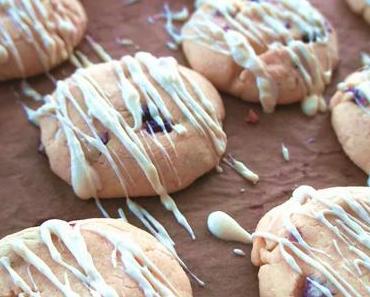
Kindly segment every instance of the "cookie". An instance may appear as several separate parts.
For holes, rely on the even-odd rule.
[[[74,48],[80,41],[83,37],[87,23],[87,18],[84,10],[80,2],[75,0],[6,0],[0,2],[0,81],[18,78],[24,78],[46,72],[69,58],[72,53]]]
[[[311,187],[303,186],[296,190],[291,199],[267,213],[260,221],[253,236],[252,262],[259,267],[259,284],[261,297],[283,297],[290,296],[294,297],[355,296],[368,296],[370,279],[369,261],[370,257],[370,239],[369,235],[370,217],[370,187],[354,187],[332,188],[317,191]]]
[[[179,65],[174,58],[156,58],[148,53],[141,52],[133,56],[125,56],[119,61],[113,61],[78,70],[67,80],[58,82],[56,90],[52,95],[47,97],[44,105],[32,116],[34,121],[39,121],[41,132],[41,140],[53,171],[63,179],[72,185],[75,192],[82,199],[97,197],[101,198],[150,196],[157,195],[164,197],[169,193],[181,190],[188,186],[196,179],[218,165],[226,147],[226,136],[223,131],[221,122],[224,117],[224,109],[221,98],[213,86],[203,77],[197,73]]]
[[[326,86],[331,80],[333,70],[338,62],[338,50],[337,39],[335,31],[329,23],[308,1],[302,0],[257,1],[235,0],[222,0],[216,1],[205,0],[197,2],[197,9],[190,19],[184,26],[182,30],[182,43],[184,52],[192,68],[204,75],[220,90],[250,102],[256,102],[260,101],[265,112],[273,112],[277,104],[286,104],[301,101],[305,114],[313,115],[326,109],[325,101],[322,96]]]
[[[366,174],[370,174],[370,65],[349,76],[343,83],[339,84],[338,90],[331,100],[331,106],[332,114],[331,118],[333,127],[342,146],[345,152],[353,162],[363,170]]]
[[[354,12],[363,16],[366,22],[370,24],[370,1],[368,0],[347,0],[347,2],[350,7]]]
[[[0,296],[37,296],[41,297],[76,296],[110,296],[114,297],[123,296],[169,296],[188,297],[193,296],[189,280],[179,264],[167,250],[153,237],[147,233],[127,223],[112,219],[90,219],[68,223],[60,220],[51,220],[44,223],[39,227],[31,228],[9,236],[0,240]]]

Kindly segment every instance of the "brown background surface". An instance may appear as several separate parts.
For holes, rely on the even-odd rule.
[[[207,283],[206,289],[193,284],[194,297],[209,296],[258,296],[257,269],[251,265],[249,258],[240,258],[232,255],[232,249],[241,245],[217,241],[208,234],[206,227],[207,214],[215,210],[229,211],[245,228],[252,230],[261,216],[274,206],[286,200],[297,185],[308,184],[318,188],[334,186],[365,185],[366,177],[342,152],[331,127],[329,114],[320,115],[312,119],[306,118],[300,110],[299,104],[280,108],[272,115],[262,115],[260,124],[254,126],[248,125],[243,121],[250,107],[261,113],[260,106],[245,103],[228,96],[223,96],[227,113],[225,128],[229,138],[228,151],[244,161],[260,175],[261,181],[257,186],[251,186],[227,167],[222,175],[213,172],[201,178],[188,189],[173,195],[179,205],[192,224],[199,239],[192,242],[183,229],[174,223],[173,217],[162,208],[157,198],[140,199],[140,203],[165,225],[176,241],[178,251],[195,273]],[[93,202],[80,201],[74,195],[70,187],[56,177],[49,169],[47,159],[37,152],[39,140],[39,130],[28,123],[19,102],[32,102],[15,94],[19,82],[0,83],[0,237],[27,227],[37,225],[50,218],[69,220],[96,217],[100,215]],[[185,64],[182,53],[168,50],[164,45],[168,38],[164,31],[162,21],[150,26],[146,18],[161,11],[164,1],[158,0],[142,0],[139,4],[124,6],[125,0],[83,0],[90,21],[88,32],[115,57],[134,52],[133,48],[119,46],[114,40],[118,37],[131,38],[143,49],[158,55],[174,55]],[[370,50],[370,30],[363,20],[349,11],[344,0],[317,0],[313,1],[332,22],[338,30],[342,62],[326,95],[328,99],[333,94],[336,84],[348,74],[360,67],[359,51]],[[31,84],[44,93],[52,91],[52,84],[44,77],[30,79]],[[118,207],[126,207],[123,199],[104,201],[104,205],[114,217]],[[74,69],[67,64],[52,72],[58,78],[66,77]],[[291,152],[291,162],[287,163],[282,160],[280,146],[283,141]],[[178,8],[185,4],[191,7],[192,1],[180,0],[170,0],[171,7]],[[86,44],[82,44],[80,48],[94,60],[98,61]],[[142,226],[130,216],[128,218],[138,226]],[[248,255],[251,247],[243,246]],[[240,188],[246,188],[246,193],[240,193]],[[315,139],[314,143],[308,143],[310,138]]]

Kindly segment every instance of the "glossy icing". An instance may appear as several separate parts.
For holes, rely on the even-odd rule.
[[[316,190],[308,186],[302,186],[295,190],[292,197],[289,201],[290,207],[283,213],[284,226],[290,238],[283,237],[267,232],[257,232],[250,234],[246,231],[233,219],[228,215],[222,212],[212,213],[209,217],[209,228],[212,234],[221,239],[242,242],[248,237],[252,239],[262,238],[267,241],[276,243],[281,255],[288,265],[298,274],[304,275],[300,262],[309,266],[328,282],[337,292],[346,297],[354,296],[358,297],[363,296],[354,285],[348,282],[341,271],[332,266],[329,261],[331,256],[306,242],[297,228],[291,221],[292,216],[302,214],[302,208],[306,203],[311,202],[321,206],[320,210],[304,214],[310,218],[316,220],[318,224],[327,228],[333,235],[332,245],[339,257],[343,259],[343,268],[358,280],[360,286],[364,288],[366,292],[370,293],[369,279],[370,267],[370,191],[363,193],[365,199],[358,201],[353,199],[350,192],[343,188],[338,189],[337,197],[341,199],[346,208],[342,206],[333,199],[328,199],[319,195]],[[332,296],[329,289],[311,278],[311,284],[324,296]],[[346,247],[345,251],[339,247],[339,241]]]
[[[225,0],[202,0],[196,2],[197,10],[192,18],[185,26],[183,30],[194,32],[189,34],[183,34],[182,40],[192,40],[219,52],[230,56],[238,65],[254,74],[259,92],[259,98],[265,112],[272,112],[277,104],[278,94],[276,82],[272,79],[267,70],[267,66],[259,55],[269,50],[281,50],[286,51],[292,62],[298,70],[306,87],[306,94],[302,104],[303,112],[310,116],[326,109],[326,104],[322,94],[326,85],[331,81],[333,59],[328,55],[327,59],[328,69],[323,69],[315,53],[313,45],[318,44],[327,47],[331,30],[324,18],[305,0],[256,1],[238,0],[229,1]],[[241,82],[245,76],[245,70],[240,75]]]
[[[26,76],[23,58],[19,52],[15,38],[19,36],[31,44],[37,53],[37,57],[45,70],[46,73],[52,66],[56,64],[57,55],[61,54],[63,58],[67,58],[73,51],[71,39],[77,29],[73,19],[74,16],[67,12],[65,7],[61,4],[57,4],[54,10],[58,13],[51,15],[47,8],[50,4],[50,0],[46,1],[38,0],[2,0],[0,3],[0,13],[4,13],[9,19],[11,28],[15,28],[17,33],[13,37],[8,31],[6,26],[0,26],[0,65],[7,62],[12,55],[16,63],[15,68],[16,66],[24,78],[25,74]]]
[[[94,233],[106,241],[113,249],[111,265],[115,269],[119,263],[124,272],[137,284],[144,294],[149,297],[160,296],[180,296],[174,287],[155,264],[149,259],[141,248],[127,232],[117,232],[112,228],[108,231],[101,227],[79,222],[73,225],[61,220],[51,220],[42,224],[38,230],[41,243],[46,247],[50,257],[55,264],[64,268],[65,280],[61,281],[46,262],[29,247],[24,240],[10,237],[2,243],[9,247],[10,251],[25,261],[29,266],[33,268],[52,284],[64,297],[80,297],[70,286],[67,275],[73,275],[83,286],[89,290],[92,296],[111,297],[119,297],[118,292],[110,285],[106,281],[95,265],[95,260],[90,253],[82,231]],[[8,275],[15,286],[28,296],[41,296],[41,292],[37,290],[37,285],[34,281],[29,268],[30,282],[20,276],[12,265],[11,259],[7,256],[2,256],[0,260],[0,266]],[[62,242],[68,251],[76,261],[76,265],[71,265],[64,260],[61,252],[55,243],[55,238]]]

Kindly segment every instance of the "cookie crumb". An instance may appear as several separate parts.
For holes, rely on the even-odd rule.
[[[127,47],[135,47],[133,48],[138,49],[140,48],[132,39],[124,38],[116,38],[116,43],[122,46]]]
[[[310,144],[317,142],[315,141],[317,140],[313,137],[311,137],[307,139],[307,143]]]
[[[233,254],[240,257],[245,257],[246,255],[246,254],[243,250],[239,249],[233,249]]]
[[[248,114],[245,119],[246,123],[251,124],[257,124],[259,121],[259,117],[257,113],[252,109],[249,109]]]
[[[241,188],[240,191],[240,193],[245,193],[246,189],[245,188]]]

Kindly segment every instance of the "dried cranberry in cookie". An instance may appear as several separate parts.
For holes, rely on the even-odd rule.
[[[197,4],[197,9],[182,30],[183,49],[191,67],[204,75],[219,89],[247,101],[254,102],[260,101],[266,112],[272,112],[278,104],[285,104],[302,101],[303,111],[308,115],[313,115],[320,111],[326,111],[326,103],[322,96],[326,86],[331,80],[333,70],[338,62],[338,53],[336,33],[327,20],[306,0],[251,1],[247,0],[199,0]]]
[[[337,93],[331,98],[332,124],[337,135],[338,139],[349,158],[367,174],[370,175],[370,66],[368,66],[350,75],[343,83],[339,84]]]
[[[153,237],[147,233],[127,223],[112,219],[90,219],[69,223],[59,220],[50,220],[45,222],[39,227],[27,229],[15,234],[6,237],[0,240],[0,296],[61,297],[95,296],[108,297],[131,296],[145,297],[154,296],[167,296],[192,297],[192,292],[189,280],[185,273],[170,252]]]
[[[168,209],[174,209],[174,203],[167,194],[183,189],[188,186],[196,179],[218,165],[226,147],[226,137],[222,127],[224,109],[220,96],[213,86],[203,77],[197,73],[179,65],[174,58],[157,58],[148,53],[141,52],[133,56],[124,56],[121,60],[104,63],[77,70],[70,78],[58,82],[56,90],[34,114],[34,120],[40,124],[42,141],[53,171],[72,186],[76,195],[83,199],[96,198],[132,197],[159,195]]]
[[[0,81],[17,78],[24,78],[46,72],[69,58],[72,53],[75,46],[79,43],[83,36],[87,25],[87,18],[81,3],[77,0],[2,0],[0,3]]]

